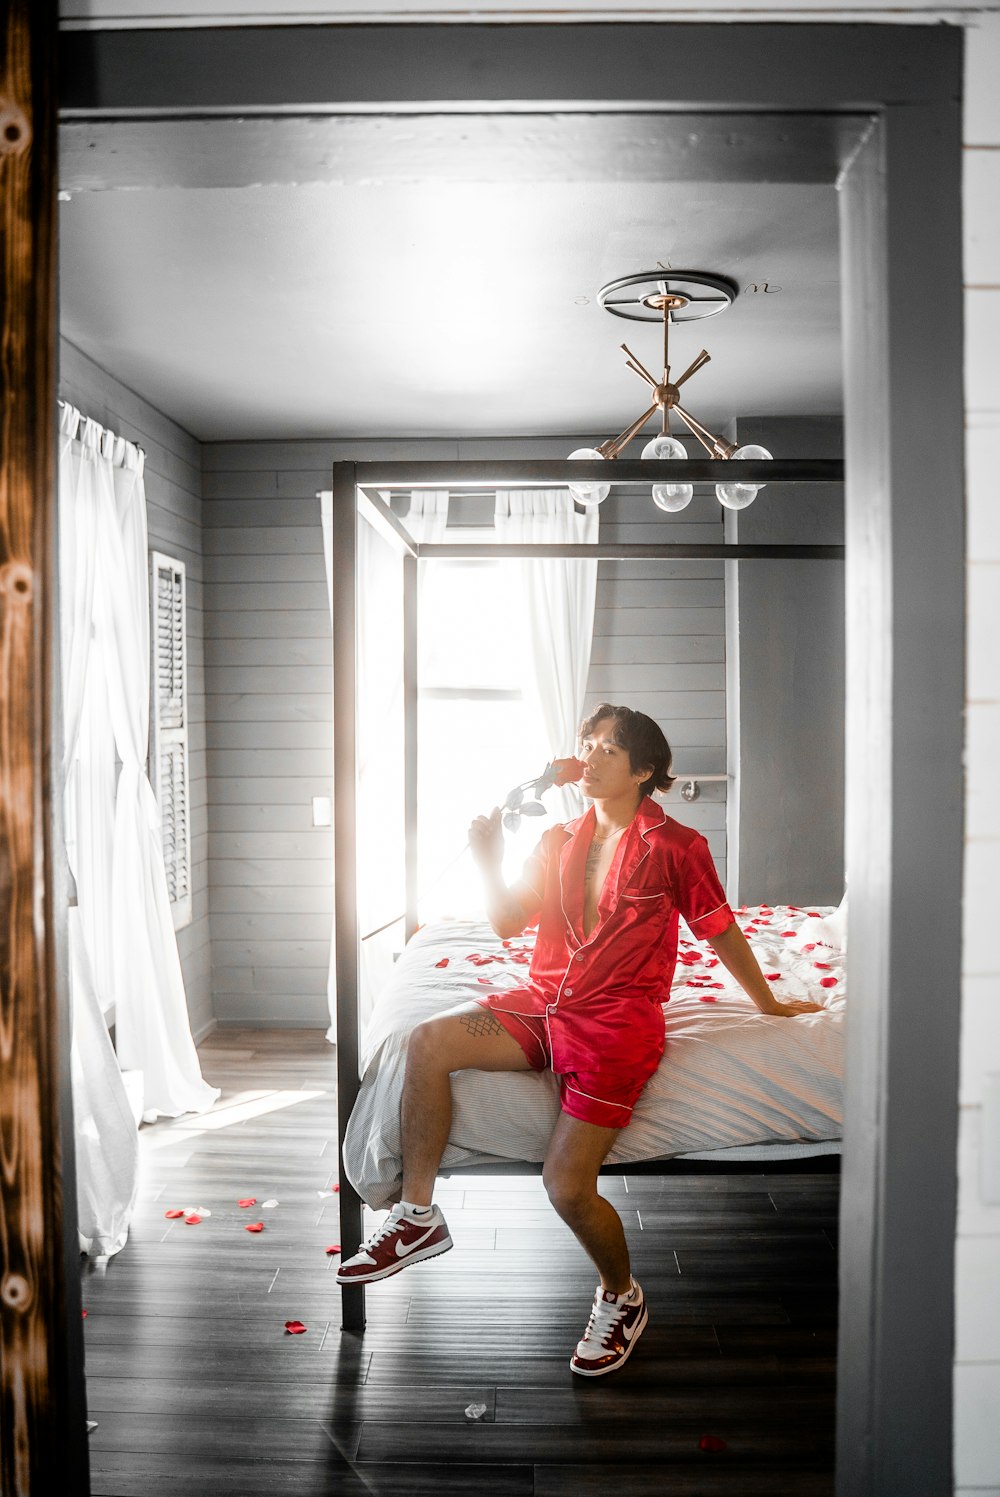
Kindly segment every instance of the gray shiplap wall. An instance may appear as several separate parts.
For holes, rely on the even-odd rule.
[[[801,904],[838,904],[844,889],[845,751],[845,571],[843,561],[750,561],[730,563],[730,610],[739,620],[730,651],[729,750],[736,791],[730,807],[732,897],[751,903],[791,901]],[[766,488],[747,509],[727,515],[727,539],[749,543],[844,543],[844,510],[842,485],[792,485]],[[740,418],[739,441],[760,443],[777,457],[841,457],[843,423],[836,417],[788,418]]]
[[[161,550],[185,562],[187,575],[188,702],[190,724],[189,755],[191,790],[193,918],[177,935],[192,1030],[197,1040],[212,1027],[211,952],[208,900],[208,840],[203,619],[203,563],[201,509],[201,448],[194,438],[64,339],[60,343],[59,396],[118,434],[141,445],[146,455],[144,471],[150,548]]]
[[[206,590],[205,606],[210,852],[215,1011],[220,1023],[325,1025],[331,894],[330,832],[311,827],[311,798],[331,793],[332,725],[329,692],[331,651],[317,491],[328,486],[334,460],[566,456],[578,438],[498,441],[215,443],[203,447]],[[674,747],[677,767],[690,772],[725,771],[724,588],[721,563],[600,563],[590,698],[626,701],[660,720]],[[619,539],[722,540],[718,505],[700,498],[678,518],[660,515],[647,495],[608,501],[602,508],[602,532]],[[696,806],[670,797],[670,814],[704,831],[725,877],[725,786],[708,786]]]
[[[600,561],[588,699],[625,703],[658,721],[673,749],[675,774],[725,773],[726,767],[725,595],[723,563],[710,561]],[[697,494],[687,509],[670,516],[654,507],[647,491],[618,495],[614,490],[600,508],[601,538],[626,542],[722,543],[723,523],[715,498]],[[726,783],[703,785],[697,802],[683,802],[677,784],[662,802],[669,815],[704,833],[723,883],[726,878]]]
[[[331,701],[332,648],[317,490],[330,484],[329,444],[294,443],[210,444],[204,447],[203,507],[206,578],[206,665],[209,796],[210,900],[214,955],[213,1006],[220,1024],[327,1026],[326,992],[332,907],[331,835],[312,826],[312,797],[331,795],[332,724]]]

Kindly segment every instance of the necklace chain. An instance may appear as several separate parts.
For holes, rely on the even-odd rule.
[[[595,836],[592,839],[592,844],[602,845],[611,840],[625,830],[627,825],[617,828],[606,837],[602,838]]]

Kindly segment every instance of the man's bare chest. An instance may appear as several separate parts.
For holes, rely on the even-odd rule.
[[[598,906],[604,886],[611,869],[622,832],[618,831],[605,839],[594,836],[588,850],[584,872],[583,926],[585,936],[589,937],[598,922]]]

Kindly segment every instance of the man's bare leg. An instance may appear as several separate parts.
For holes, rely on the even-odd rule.
[[[449,1134],[452,1112],[450,1073],[457,1070],[520,1071],[533,1069],[523,1049],[488,1009],[474,1003],[419,1024],[411,1034],[408,1048],[401,1111],[403,1170],[402,1199],[416,1206],[430,1206],[434,1184]]]
[[[602,1288],[617,1294],[628,1293],[632,1283],[629,1253],[621,1220],[614,1208],[597,1190],[598,1172],[618,1133],[617,1129],[598,1127],[561,1113],[552,1134],[543,1169],[543,1180],[553,1207],[578,1238],[599,1271]]]

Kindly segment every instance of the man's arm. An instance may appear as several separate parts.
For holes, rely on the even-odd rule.
[[[489,817],[476,817],[469,828],[469,842],[472,853],[482,872],[485,884],[487,917],[496,934],[504,940],[521,934],[540,906],[542,900],[524,885],[518,885],[516,890],[509,888],[502,877],[501,870],[504,848],[499,809],[495,808]]]
[[[774,1016],[789,1016],[821,1010],[823,1005],[812,1001],[793,999],[782,1003],[775,998],[750,946],[738,925],[734,922],[718,935],[708,938],[708,942],[726,967],[761,1012]]]

